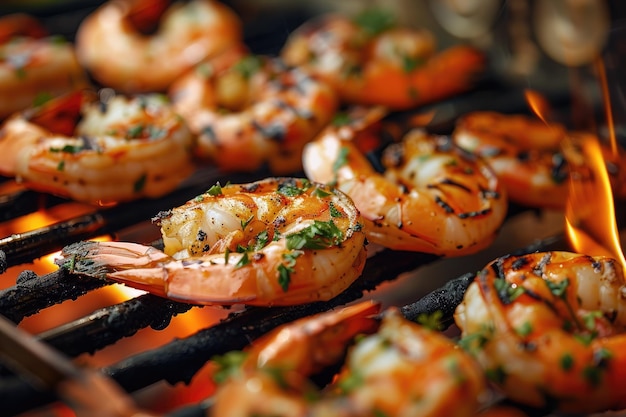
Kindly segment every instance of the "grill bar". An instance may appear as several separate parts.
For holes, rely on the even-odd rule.
[[[132,392],[163,380],[173,384],[180,382],[188,383],[191,379],[213,356],[244,348],[253,340],[280,325],[302,317],[328,310],[362,298],[365,293],[376,288],[382,281],[395,279],[399,275],[438,259],[431,255],[390,251],[384,251],[374,256],[376,260],[348,290],[328,302],[317,302],[300,306],[272,308],[250,308],[230,316],[214,326],[200,331],[189,337],[175,340],[164,346],[135,355],[102,370],[106,374],[111,377],[127,391]],[[452,314],[462,298],[466,288],[472,281],[475,274],[469,273],[456,278],[417,301],[401,308],[402,313],[412,321],[421,314],[431,314],[439,310],[443,312],[445,325],[453,324]],[[74,355],[94,348],[85,339],[111,338],[112,330],[98,323],[90,323],[90,318],[85,318],[41,335],[42,339],[50,342],[63,353],[68,348]],[[46,392],[38,392],[14,375],[0,380],[0,400],[14,415],[34,406],[44,405],[55,400],[54,394]],[[124,326],[134,313],[130,303],[138,301],[131,301],[102,310],[96,314],[95,321],[112,320],[115,327]],[[522,249],[518,253],[524,253],[562,248],[565,244],[563,236],[554,236]],[[151,296],[141,296],[141,303],[153,303],[146,311],[164,306],[169,301],[157,300]],[[172,306],[173,310],[180,307],[183,311],[186,306]],[[71,347],[78,342],[83,348]],[[85,332],[90,332],[87,338]]]

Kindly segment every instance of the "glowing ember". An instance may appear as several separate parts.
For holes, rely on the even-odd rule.
[[[573,247],[577,252],[592,255],[610,256],[616,259],[626,268],[626,262],[620,244],[615,212],[612,190],[599,142],[595,136],[591,135],[582,136],[580,145],[586,162],[583,167],[574,165],[570,180],[569,198],[566,208],[566,231]]]

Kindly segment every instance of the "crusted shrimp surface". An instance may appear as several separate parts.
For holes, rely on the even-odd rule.
[[[332,118],[338,106],[338,101],[332,88],[326,83],[313,77],[299,68],[287,67],[280,59],[256,55],[233,48],[227,52],[201,65],[176,81],[168,91],[177,111],[185,118],[198,138],[196,153],[200,158],[211,161],[225,171],[255,171],[267,166],[273,175],[287,175],[302,171],[301,155],[303,146],[312,139]]]
[[[344,102],[369,105],[384,105],[394,109],[407,109],[444,98],[471,88],[474,79],[484,66],[484,55],[472,47],[460,45],[438,52],[434,35],[427,30],[396,26],[394,16],[375,10],[367,10],[352,18],[337,14],[323,15],[305,23],[291,34],[281,52],[281,56],[288,64],[305,68],[333,85]]]
[[[559,123],[547,124],[540,119],[520,114],[504,114],[491,111],[480,111],[467,114],[459,118],[452,136],[459,146],[486,159],[500,178],[506,188],[510,200],[516,203],[532,207],[563,209],[567,200],[569,179],[574,165],[579,166],[586,163],[579,146],[581,139],[588,133],[569,131]],[[626,195],[626,176],[624,151],[620,148],[618,154],[613,154],[608,144],[603,144],[602,148],[611,182],[616,195],[622,198]]]
[[[625,340],[624,330],[626,325],[626,288],[622,269],[615,260],[604,257],[595,257],[567,252],[543,252],[519,256],[506,256],[495,260],[480,271],[466,292],[463,302],[456,308],[455,319],[462,332],[461,344],[479,360],[491,382],[516,402],[536,407],[554,408],[564,412],[587,413],[626,408],[626,391],[622,382],[626,356],[622,347]]]
[[[4,118],[16,112],[30,107],[35,103],[87,86],[87,76],[78,61],[72,44],[59,36],[50,36],[47,31],[36,18],[19,13],[0,17],[0,118]]]
[[[332,311],[303,319],[277,329],[254,344],[241,355],[241,366],[229,370],[225,381],[218,388],[210,416],[247,416],[251,415],[306,416],[473,416],[485,387],[482,371],[474,360],[443,335],[406,320],[395,307],[384,311],[382,321],[375,325],[367,322],[363,313],[371,309],[371,304],[361,303],[340,310]],[[315,387],[308,378],[326,366],[344,359],[342,367],[332,383],[322,389]],[[322,344],[327,349],[317,349]]]
[[[317,138],[306,146],[303,155],[304,172],[311,180],[335,185],[351,197],[365,218],[366,233],[369,241],[392,249],[417,251],[446,256],[457,256],[476,252],[491,244],[504,220],[508,204],[505,191],[496,175],[484,161],[454,145],[448,137],[428,135],[421,130],[411,130],[401,140],[388,146],[384,151],[380,167],[372,163],[368,156],[381,141],[378,123],[385,113],[382,108],[354,108],[340,124],[329,125]]]
[[[76,34],[76,49],[79,60],[102,85],[127,93],[152,92],[164,92],[173,81],[202,61],[242,42],[243,34],[240,20],[234,11],[219,1],[208,0],[176,1],[172,3],[166,0],[111,0],[106,2],[83,20]]]
[[[112,279],[172,299],[199,304],[289,305],[330,299],[344,290],[362,273],[366,259],[365,238],[360,214],[350,199],[340,191],[304,179],[286,178],[270,178],[247,184],[216,186],[182,206],[159,214],[158,219],[163,233],[164,251],[129,242],[82,242],[65,248],[57,264],[66,266],[76,273]]]
[[[129,97],[117,95],[103,102],[87,91],[80,91],[54,99],[31,111],[15,114],[4,123],[0,135],[0,171],[6,175],[14,176],[27,186],[38,190],[68,197],[78,201],[93,203],[108,203],[133,200],[143,197],[159,197],[171,191],[193,171],[192,154],[193,138],[185,123],[160,95],[152,95]]]

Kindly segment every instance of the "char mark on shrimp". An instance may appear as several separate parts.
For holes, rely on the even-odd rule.
[[[286,129],[283,124],[275,123],[265,126],[261,125],[258,121],[253,121],[253,127],[260,132],[265,136],[273,140],[280,142],[284,141],[286,137]]]

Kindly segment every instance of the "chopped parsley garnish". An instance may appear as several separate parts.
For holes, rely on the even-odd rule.
[[[142,124],[137,124],[139,125],[132,126],[128,128],[127,133],[127,137],[131,139],[138,138],[142,134],[144,127]]]
[[[58,152],[74,154],[79,152],[83,150],[83,146],[81,145],[71,145],[67,144],[69,145],[65,145],[61,148],[49,148],[50,152]]]
[[[284,254],[283,253],[282,257],[285,262],[279,265],[277,269],[279,274],[278,281],[281,287],[285,293],[288,289],[291,281],[291,274],[295,271],[296,259],[304,253],[298,250],[295,250]]]
[[[443,314],[442,310],[438,310],[430,314],[426,313],[422,313],[417,316],[416,322],[425,327],[429,329],[437,331],[446,329],[442,322]]]
[[[564,371],[568,371],[572,369],[574,364],[574,359],[571,353],[564,353],[560,360],[560,365],[562,370]]]
[[[37,107],[42,105],[50,100],[54,97],[51,93],[45,92],[41,92],[37,94],[33,100],[33,104],[32,102],[33,107]]]
[[[339,151],[339,153],[332,166],[332,171],[336,174],[339,169],[343,166],[347,164],[348,160],[349,149],[346,147],[342,147]]]
[[[524,337],[529,335],[531,334],[533,330],[532,326],[530,322],[524,322],[524,323],[515,329],[516,333],[520,336]]]
[[[343,239],[343,234],[331,219],[327,222],[315,220],[313,224],[295,233],[286,236],[287,249],[323,249],[340,243]]]
[[[205,194],[207,194],[211,196],[218,196],[223,194],[222,192],[222,188],[219,182],[217,182],[217,183],[208,189]]]
[[[259,56],[251,55],[243,58],[233,66],[233,69],[239,72],[244,78],[248,79],[252,77],[255,73],[259,71],[263,64],[262,60]]]
[[[133,187],[134,192],[139,192],[143,190],[145,186],[147,179],[147,175],[145,174],[141,175],[134,184]]]
[[[338,387],[342,393],[347,394],[362,386],[364,384],[364,380],[362,376],[357,372],[352,372],[346,377],[340,379],[338,383]]]
[[[371,8],[363,11],[354,18],[354,22],[369,34],[371,37],[379,34],[394,27],[396,23],[394,15],[390,11],[377,8]]]
[[[57,171],[64,171],[65,166],[65,162],[66,161],[62,160],[58,163],[57,167]]]
[[[404,73],[409,73],[413,71],[418,67],[423,65],[425,61],[422,58],[418,57],[412,57],[405,55],[402,57],[403,69]]]
[[[323,188],[317,187],[316,187],[312,193],[313,197],[314,196],[323,198],[332,195],[332,193],[322,189]]]
[[[277,190],[278,193],[288,197],[294,197],[300,195],[304,193],[308,187],[309,183],[303,183],[302,189],[293,183],[289,182],[279,183]]]
[[[521,295],[525,292],[524,288],[515,284],[512,284],[503,279],[497,279],[494,281],[494,285],[497,291],[499,297],[503,303],[508,304],[512,302]]]
[[[340,113],[336,113],[332,120],[332,124],[335,126],[342,126],[349,125],[352,121],[351,117],[346,113],[338,112]]]
[[[336,208],[332,201],[329,204],[329,209],[331,217],[335,218],[342,217],[343,215],[341,211]]]
[[[246,230],[245,229],[250,222],[254,219],[254,215],[252,215],[246,220],[242,220],[241,223],[242,230]]]
[[[563,298],[570,283],[568,278],[556,283],[549,280],[544,281],[554,296],[559,298]]]
[[[240,268],[250,263],[250,260],[248,256],[248,252],[244,252],[241,257],[239,261],[236,263],[235,268]]]
[[[212,357],[211,360],[217,365],[217,369],[212,376],[214,381],[219,384],[224,382],[239,369],[245,360],[247,355],[244,351],[231,351],[221,355]]]

